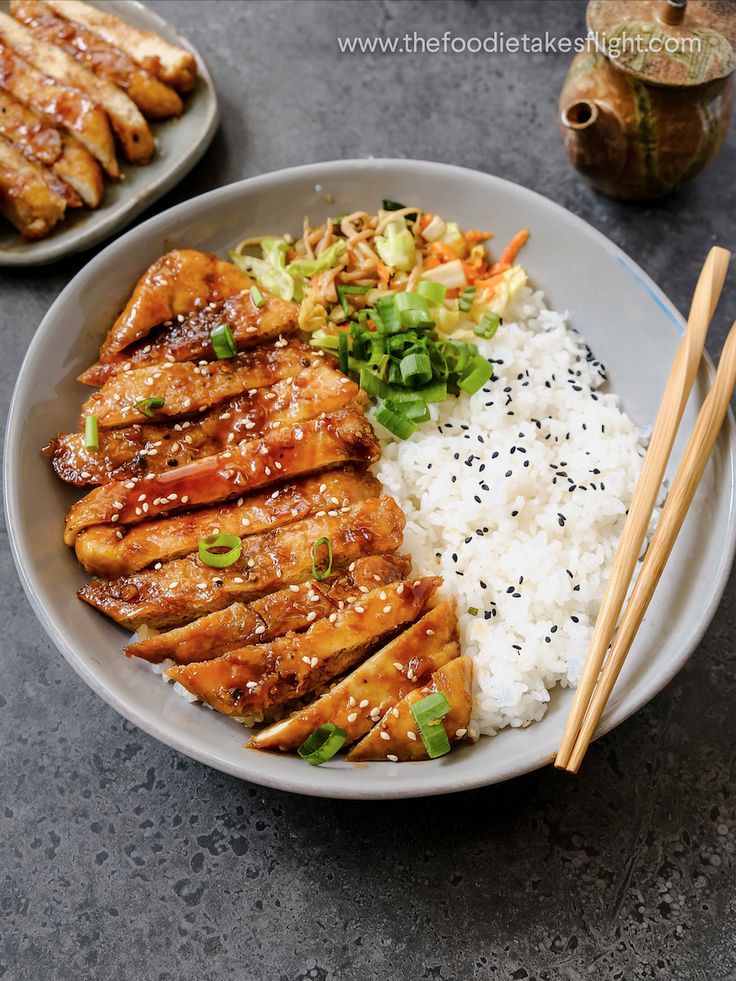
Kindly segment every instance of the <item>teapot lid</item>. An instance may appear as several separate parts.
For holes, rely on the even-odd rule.
[[[729,76],[736,68],[736,9],[732,0],[614,0],[590,0],[587,10],[587,23],[596,47],[604,53],[617,68],[646,82],[667,86],[684,87],[698,85]]]

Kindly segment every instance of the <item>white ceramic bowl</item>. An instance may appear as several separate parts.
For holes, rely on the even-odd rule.
[[[533,232],[523,260],[534,284],[544,289],[553,308],[573,311],[572,321],[609,369],[612,385],[637,423],[651,424],[683,326],[679,313],[646,275],[611,242],[577,217],[535,193],[498,178],[447,165],[401,160],[365,160],[309,165],[234,183],[179,205],[133,229],[105,249],[76,276],[49,310],[30,346],[17,383],[8,423],[5,463],[6,508],[11,543],[24,588],[49,636],[85,682],[128,719],[175,749],[216,768],[260,784],[313,795],[362,798],[420,796],[455,791],[501,781],[549,763],[559,740],[572,695],[567,691],[555,691],[547,717],[525,730],[508,730],[433,762],[397,765],[388,763],[352,765],[336,760],[316,769],[295,758],[245,750],[246,731],[226,718],[181,699],[143,664],[123,657],[124,632],[77,599],[74,592],[87,578],[62,540],[63,515],[76,495],[57,479],[38,450],[51,435],[74,426],[85,391],[74,379],[95,357],[101,339],[141,273],[159,254],[179,245],[223,253],[245,234],[298,232],[305,212],[315,221],[358,208],[377,210],[383,197],[418,204],[470,226],[493,230],[502,244],[524,225]],[[719,602],[733,558],[736,535],[733,494],[736,457],[733,420],[728,417],[697,499],[604,718],[601,733],[613,728],[651,699],[679,670],[698,643]],[[713,372],[704,365],[685,415],[676,462]]]

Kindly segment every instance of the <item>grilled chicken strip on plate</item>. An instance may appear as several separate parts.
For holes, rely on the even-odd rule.
[[[175,90],[161,82],[152,74],[141,67],[127,54],[87,28],[57,14],[50,5],[42,0],[11,0],[10,8],[12,15],[31,28],[36,36],[63,49],[80,63],[125,91],[146,118],[158,120],[180,115],[183,107],[181,98]]]
[[[203,563],[198,553],[116,580],[93,579],[79,591],[79,597],[119,623],[136,630],[143,625],[158,628],[178,626],[237,601],[250,601],[288,585],[301,583],[312,577],[315,570],[313,551],[320,539],[329,538],[332,549],[332,568],[339,571],[363,555],[389,554],[398,549],[402,542],[404,515],[392,498],[382,497],[360,502],[336,513],[312,516],[281,528],[243,539],[239,559],[226,568],[213,568]]]
[[[291,634],[267,644],[247,646],[211,660],[170,668],[166,673],[198,698],[224,714],[241,718],[248,724],[263,719],[270,710],[310,694],[356,664],[368,653],[397,631],[420,616],[443,580],[428,577],[412,581],[403,581],[378,588],[364,595],[361,600],[318,622],[304,633]]]
[[[407,556],[392,555],[363,557],[350,564],[347,570],[320,581],[314,579],[279,590],[249,604],[236,603],[224,609],[204,616],[184,626],[141,640],[126,647],[126,655],[139,657],[155,664],[170,659],[179,664],[208,660],[233,649],[252,644],[268,642],[287,633],[306,629],[316,620],[330,615],[348,604],[359,601],[363,594],[382,585],[405,578],[410,573],[411,561]]]
[[[79,486],[88,486],[170,471],[204,457],[219,453],[244,440],[252,440],[275,428],[301,421],[351,405],[364,409],[367,399],[359,387],[325,362],[321,362],[269,388],[259,389],[213,408],[190,421],[180,423],[136,425],[124,428],[99,430],[97,449],[86,449],[84,433],[61,434],[42,451],[51,458],[58,477]]]
[[[317,727],[331,721],[347,733],[346,743],[354,742],[369,731],[383,715],[410,692],[426,684],[433,672],[459,655],[457,620],[453,601],[447,601],[437,605],[387,645],[375,653],[327,692],[311,703],[253,736],[248,744],[255,749],[288,751],[297,749]]]
[[[63,218],[66,208],[66,199],[54,185],[54,177],[44,167],[31,161],[15,146],[0,135],[0,211],[21,233],[24,238],[31,240],[42,238]]]
[[[110,578],[126,575],[156,563],[186,556],[197,550],[200,539],[214,533],[234,534],[240,536],[255,534],[300,520],[317,512],[328,513],[369,498],[375,498],[381,494],[381,484],[369,471],[346,467],[281,485],[276,489],[248,495],[232,503],[146,522],[134,526],[121,528],[114,524],[92,526],[81,532],[76,539],[75,548],[78,560],[89,573]]]

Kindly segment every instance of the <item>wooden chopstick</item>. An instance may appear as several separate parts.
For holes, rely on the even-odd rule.
[[[571,772],[577,772],[597,727],[608,700],[670,555],[723,423],[736,382],[736,323],[734,323],[726,340],[714,382],[704,402],[676,473],[658,525],[654,534],[596,689],[589,705],[566,768]]]
[[[702,356],[706,334],[724,284],[731,252],[718,246],[711,248],[702,269],[693,295],[686,333],[676,355],[665,389],[642,468],[622,534],[614,558],[609,579],[593,632],[590,645],[554,764],[557,768],[566,769],[576,738],[581,727],[629,586],[659,492],[674,441]]]

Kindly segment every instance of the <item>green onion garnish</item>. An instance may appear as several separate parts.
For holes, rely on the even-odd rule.
[[[477,607],[469,607],[467,612],[472,616],[477,616],[479,611]]]
[[[145,398],[135,403],[134,408],[149,418],[153,416],[155,411],[163,407],[165,403],[165,397],[148,397],[150,398]]]
[[[333,557],[333,553],[331,540],[327,537],[320,537],[313,545],[311,549],[312,571],[313,578],[318,581],[322,581],[329,577],[332,571]],[[326,567],[321,570],[317,570],[317,550],[323,545],[327,547],[328,553],[328,562]]]
[[[449,713],[451,707],[449,701],[444,693],[437,691],[423,698],[411,705],[411,711],[428,754],[431,759],[450,753],[450,744],[445,729],[440,720]]]
[[[479,336],[485,339],[491,339],[495,334],[501,322],[501,318],[497,313],[487,312],[482,317],[480,321],[474,328],[474,333]]]
[[[400,321],[403,326],[411,330],[427,330],[435,327],[435,322],[430,318],[428,314],[418,309],[409,309],[400,313]]]
[[[206,536],[200,539],[198,545],[199,558],[205,565],[215,568],[226,568],[236,562],[240,557],[242,549],[242,541],[238,536],[226,533],[219,533]],[[216,549],[221,551],[212,551]]]
[[[92,414],[86,417],[85,422],[85,433],[84,448],[88,450],[99,450],[98,420],[96,415]]]
[[[468,372],[458,381],[459,388],[471,395],[480,390],[493,374],[493,368],[491,364],[479,355],[472,359]]]
[[[263,294],[255,283],[250,290],[250,296],[253,303],[255,307],[259,308],[263,307],[265,300]]]
[[[338,344],[339,342],[338,353],[339,365],[340,371],[347,375],[349,366],[349,341],[347,331],[341,331],[338,336]]]
[[[476,291],[476,287],[471,285],[464,288],[459,298],[458,304],[460,312],[468,312],[471,308]]]
[[[429,409],[426,402],[422,399],[418,398],[397,402],[387,397],[384,405],[391,411],[397,414],[402,415],[416,423],[427,421],[430,417]]]
[[[211,343],[215,354],[218,359],[228,359],[236,356],[237,350],[232,332],[230,328],[227,324],[221,324],[214,329],[211,333]]]
[[[325,723],[312,732],[305,742],[298,748],[297,752],[300,757],[313,765],[318,766],[328,761],[340,750],[347,738],[347,733],[342,729],[333,723]]]
[[[400,333],[402,329],[394,296],[385,296],[378,298],[375,305],[378,316],[378,329],[384,334],[391,334]]]
[[[377,410],[375,414],[375,420],[400,439],[407,439],[416,429],[415,423],[402,414],[395,411],[388,405],[384,402]]]
[[[447,289],[444,285],[427,280],[421,280],[417,286],[417,293],[432,303],[439,304],[443,302],[446,295]]]
[[[341,306],[346,316],[350,315],[351,309],[347,300],[347,296],[352,295],[360,295],[368,293],[373,287],[366,285],[341,285],[336,286],[336,292]]]
[[[403,382],[407,385],[414,385],[418,386],[428,384],[432,379],[432,368],[430,358],[425,354],[410,354],[403,358],[399,366]]]

